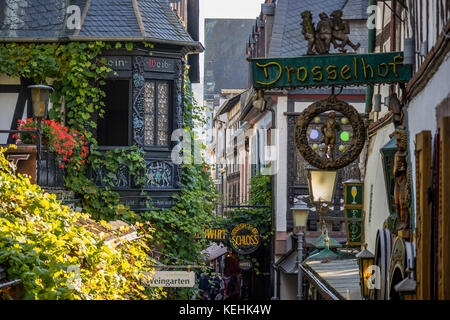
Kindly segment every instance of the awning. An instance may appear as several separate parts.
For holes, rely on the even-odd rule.
[[[359,272],[359,267],[356,259],[345,259],[341,260],[331,260],[325,263],[319,260],[314,260],[303,263],[301,267],[306,277],[311,284],[320,291],[320,292],[326,299],[335,300],[362,300],[361,294]]]
[[[214,244],[210,246],[201,252],[205,259],[206,260],[210,260],[210,261],[215,259],[226,253],[227,253],[228,249],[221,243],[220,244],[214,243]]]
[[[278,262],[276,263],[277,267],[279,267],[281,271],[286,274],[296,274],[298,273],[297,266],[297,255],[298,255],[296,250],[293,250],[292,252],[283,258]]]

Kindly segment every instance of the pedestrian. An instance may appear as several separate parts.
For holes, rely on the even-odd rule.
[[[224,283],[220,276],[217,273],[210,285],[209,292],[209,299],[211,300],[215,300],[216,294],[217,296],[220,292],[220,291],[224,289]]]
[[[227,291],[227,295],[225,298],[225,300],[239,300],[240,296],[240,282],[237,276],[233,275],[231,278],[229,285],[228,283]]]
[[[208,295],[209,279],[208,275],[204,273],[201,273],[199,281],[199,287],[198,285],[200,297],[203,300],[208,300]]]

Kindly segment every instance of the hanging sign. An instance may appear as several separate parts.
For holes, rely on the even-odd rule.
[[[251,261],[251,260],[246,259],[244,260],[240,260],[238,264],[239,268],[244,271],[246,271],[250,270],[253,266],[252,262]]]
[[[315,86],[348,85],[407,82],[411,79],[412,66],[403,64],[403,52],[390,52],[388,53],[350,54],[342,54],[307,56],[283,58],[257,58],[251,59],[253,83],[253,87],[260,88],[301,87]]]
[[[194,287],[195,283],[195,273],[192,271],[188,272],[184,271],[156,271],[146,283],[149,287]]]
[[[240,254],[249,254],[257,250],[260,244],[260,235],[258,229],[249,224],[245,223],[241,223],[233,228],[230,234],[230,242],[233,248]]]
[[[344,209],[346,221],[347,243],[351,246],[361,246],[364,242],[364,237],[363,194],[363,184],[358,181],[351,180],[344,182]]]

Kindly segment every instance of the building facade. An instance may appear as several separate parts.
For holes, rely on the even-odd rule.
[[[108,75],[102,88],[105,93],[105,117],[92,116],[96,126],[91,129],[101,151],[136,146],[145,151],[146,171],[149,178],[144,188],[148,196],[152,197],[157,207],[169,207],[173,205],[171,195],[181,188],[181,167],[171,162],[171,150],[177,142],[170,140],[173,131],[184,126],[183,120],[184,72],[187,63],[186,56],[190,53],[200,53],[204,47],[193,39],[181,23],[167,1],[119,1],[112,4],[108,1],[43,1],[18,1],[1,2],[0,41],[4,43],[60,43],[102,41],[112,43],[134,42],[133,50],[115,47],[100,53],[100,58],[105,58],[107,66],[114,70]],[[2,74],[0,78],[0,115],[2,129],[17,130],[17,121],[31,116],[30,91],[27,87],[34,79],[12,78]],[[145,197],[128,171],[127,164],[123,164],[118,170],[112,189],[118,191],[123,203],[138,210],[146,208]],[[104,180],[107,168],[101,168],[89,174],[98,187],[110,187]],[[70,6],[78,8],[79,25],[73,28],[67,23]],[[37,182],[47,188],[64,188],[64,183],[59,179],[48,179],[47,171],[47,179]],[[1,144],[15,142],[12,134],[1,134]],[[56,168],[49,175],[65,175]],[[153,48],[146,47],[143,42],[152,42]],[[48,161],[40,167],[48,169]],[[49,79],[50,86],[54,79]]]

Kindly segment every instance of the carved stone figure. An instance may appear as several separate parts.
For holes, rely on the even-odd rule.
[[[350,31],[347,24],[341,19],[343,14],[341,10],[334,10],[331,14],[333,24],[332,41],[335,49],[339,47],[340,52],[346,53],[345,45],[350,45],[353,49],[355,51],[360,47],[360,43],[354,44],[352,43],[347,35]],[[341,41],[340,45],[336,41],[336,39]]]
[[[327,158],[334,158],[334,147],[338,132],[341,131],[341,128],[338,121],[336,121],[336,113],[331,111],[328,115],[329,119],[322,125],[321,130],[324,136],[324,140],[326,151]]]
[[[402,108],[401,104],[398,98],[396,93],[393,93],[390,98],[389,107],[390,112],[391,110],[394,116],[394,124],[397,126],[401,125],[403,121],[403,117]]]
[[[253,105],[258,111],[263,112],[265,111],[266,107],[266,102],[264,98],[264,91],[262,90],[257,90],[256,94],[252,97]]]
[[[319,14],[320,20],[317,25],[317,30],[312,21],[312,15],[310,11],[305,11],[300,14],[303,20],[301,23],[302,29],[302,33],[308,42],[307,55],[314,55],[315,53],[322,54],[329,54],[330,45],[332,42],[335,48],[339,48],[339,51],[345,53],[346,51],[345,46],[350,45],[355,51],[360,47],[360,43],[354,44],[350,41],[349,37],[346,35],[350,33],[348,24],[342,20],[342,11],[336,10],[331,13],[332,20],[329,18],[327,14],[323,12]],[[336,40],[342,41],[339,45]]]
[[[303,20],[301,24],[302,26],[302,33],[304,37],[306,41],[307,39],[308,43],[307,55],[314,55],[313,47],[315,44],[316,39],[315,32],[314,24],[312,21],[312,15],[310,11],[305,11],[301,13],[301,16]]]
[[[400,128],[395,131],[397,143],[397,151],[394,158],[394,164],[393,173],[395,178],[394,193],[394,201],[395,209],[398,219],[398,223],[397,230],[402,230],[409,229],[410,222],[409,209],[410,192],[409,183],[409,174],[407,159],[407,140],[406,129]]]
[[[319,16],[321,20],[317,25],[316,42],[316,47],[319,54],[324,54],[329,53],[330,45],[332,38],[333,23],[326,13],[322,12]]]

